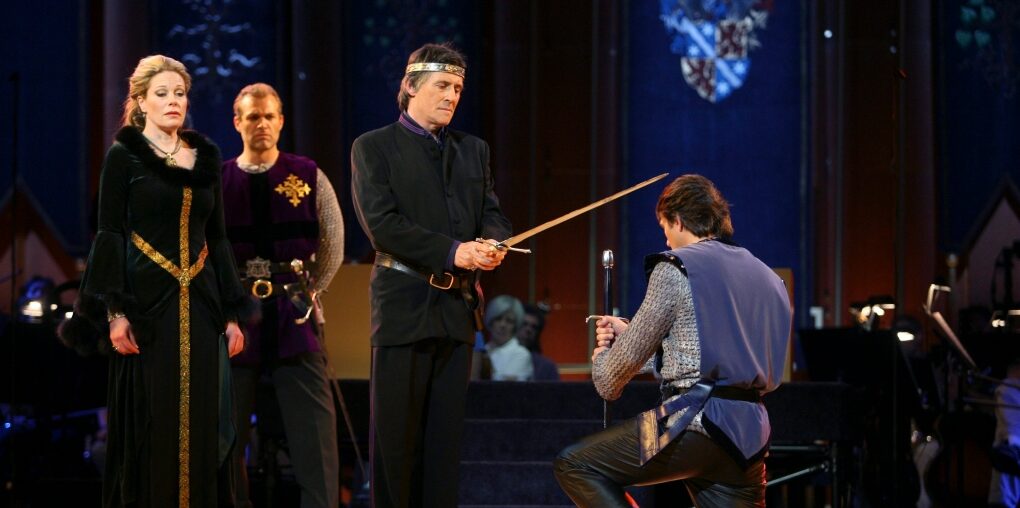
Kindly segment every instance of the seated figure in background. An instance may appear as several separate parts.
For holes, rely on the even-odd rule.
[[[524,310],[520,300],[509,295],[500,295],[491,300],[486,307],[484,322],[487,338],[486,349],[492,365],[492,381],[527,381],[532,379],[533,373],[531,354],[525,347],[521,345],[515,335],[524,320]]]
[[[524,312],[523,321],[516,335],[519,342],[530,351],[533,369],[533,381],[556,381],[560,380],[558,368],[555,362],[542,354],[540,338],[545,322],[546,310],[537,305],[524,304]]]

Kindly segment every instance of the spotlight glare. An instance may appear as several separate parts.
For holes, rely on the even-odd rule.
[[[22,310],[22,314],[27,317],[36,318],[40,318],[43,314],[43,307],[41,302],[37,300],[31,300],[25,304]]]
[[[913,341],[915,337],[913,333],[905,331],[900,331],[896,333],[899,341],[904,342]]]

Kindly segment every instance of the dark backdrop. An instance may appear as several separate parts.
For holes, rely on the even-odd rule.
[[[750,67],[743,84],[729,96],[714,103],[700,97],[683,79],[680,55],[670,52],[671,41],[661,20],[659,3],[639,2],[631,5],[629,25],[630,43],[627,146],[631,179],[637,181],[668,171],[672,178],[684,173],[700,173],[713,181],[730,203],[736,240],[770,266],[792,268],[796,278],[806,276],[800,244],[800,217],[805,211],[806,189],[801,185],[804,112],[800,104],[805,84],[801,66],[801,16],[799,2],[776,2],[768,17],[767,27],[755,29],[761,47],[747,51]],[[626,213],[632,269],[628,278],[630,295],[643,295],[644,275],[639,263],[641,256],[668,248],[653,212],[658,192],[643,192],[629,199]],[[628,297],[629,311],[634,312],[640,300]]]

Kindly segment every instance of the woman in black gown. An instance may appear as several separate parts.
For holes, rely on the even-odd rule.
[[[235,321],[244,296],[225,234],[220,183],[221,156],[217,147],[199,133],[183,129],[191,81],[183,63],[156,54],[142,59],[129,80],[130,88],[124,107],[124,123],[105,157],[99,191],[99,226],[82,282],[77,311],[104,329],[100,344],[112,349],[108,395],[108,444],[103,499],[104,506],[223,506],[232,504],[228,480],[233,431],[231,422],[227,357],[242,351],[244,338]],[[107,323],[110,342],[104,342]]]

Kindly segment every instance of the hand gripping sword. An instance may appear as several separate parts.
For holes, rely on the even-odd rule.
[[[573,211],[532,228],[524,232],[499,242],[487,242],[479,238],[475,241],[487,243],[497,250],[508,250],[525,253],[531,253],[529,249],[512,248],[513,246],[546,230],[561,224],[571,219],[595,209],[644,187],[648,186],[666,177],[669,173],[664,173],[659,175]]]

